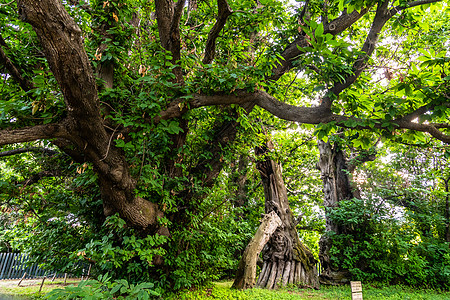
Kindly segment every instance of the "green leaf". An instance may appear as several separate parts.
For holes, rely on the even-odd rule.
[[[122,285],[118,284],[114,284],[116,285],[111,289],[111,293],[114,294],[116,293],[121,289]]]
[[[315,37],[318,38],[316,37],[321,37],[323,36],[324,28],[323,23],[320,23],[317,27],[315,33]]]
[[[339,0],[338,6],[338,10],[341,11],[345,10],[344,9],[344,1],[346,0]]]

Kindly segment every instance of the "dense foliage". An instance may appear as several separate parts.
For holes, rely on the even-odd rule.
[[[113,276],[101,288],[118,289],[120,278],[133,285],[145,280],[158,293],[233,276],[242,251],[257,228],[265,201],[254,148],[271,138],[275,146],[269,157],[282,165],[290,202],[302,238],[319,256],[318,240],[324,229],[320,175],[315,168],[317,160],[316,138],[328,141],[334,135],[356,152],[373,147],[377,139],[391,147],[383,164],[379,159],[358,171],[364,179],[357,182],[364,198],[342,202],[328,217],[353,229],[346,235],[333,236],[333,257],[335,264],[347,269],[354,278],[435,286],[448,287],[449,263],[447,145],[450,141],[449,111],[450,63],[448,53],[450,17],[448,1],[426,0],[277,1],[221,0],[216,1],[126,0],[60,1],[0,0],[0,151],[1,250],[26,252],[48,267],[75,271],[80,262],[92,264],[92,274]],[[394,143],[418,144],[427,148],[439,164],[438,170],[425,152],[398,147]]]
[[[449,262],[450,254],[448,234],[449,224],[449,209],[448,186],[449,172],[447,160],[448,154],[446,148],[430,146],[426,148],[400,146],[390,149],[384,158],[386,163],[379,161],[366,164],[356,176],[364,195],[363,199],[353,199],[341,202],[339,207],[331,211],[331,218],[336,222],[349,228],[347,233],[332,236],[333,242],[333,260],[335,264],[344,267],[358,280],[408,284],[413,286],[443,287],[448,288],[450,276],[450,267]]]

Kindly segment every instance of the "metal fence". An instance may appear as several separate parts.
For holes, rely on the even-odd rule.
[[[50,271],[41,269],[38,264],[27,265],[29,259],[28,255],[23,254],[19,253],[0,253],[0,280],[9,279],[21,279],[26,272],[26,275],[24,279],[29,279],[38,277],[43,276],[54,276],[58,278],[64,277],[64,273],[58,273],[55,271]]]
[[[50,271],[41,269],[38,264],[27,265],[29,259],[28,255],[23,254],[19,253],[0,253],[0,280],[11,279],[21,279],[26,272],[24,279],[30,279],[43,276],[55,276],[55,278],[61,278],[65,277],[65,273],[59,273],[55,271]],[[321,275],[322,267],[319,261],[316,265],[317,270],[319,275]],[[83,276],[85,276],[86,270],[89,274],[88,266],[83,267]]]

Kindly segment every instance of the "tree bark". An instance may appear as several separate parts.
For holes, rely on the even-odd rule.
[[[278,215],[272,210],[270,213],[265,215],[255,235],[246,248],[240,261],[234,282],[232,287],[239,289],[246,289],[254,287],[256,279],[256,272],[257,260],[261,251],[277,228],[282,225],[282,222]]]
[[[280,217],[282,224],[275,232],[263,250],[263,266],[257,282],[257,286],[272,289],[290,284],[319,288],[318,274],[315,260],[312,253],[300,240],[296,229],[293,215],[290,209],[289,204],[280,166],[267,156],[272,145],[270,143],[262,147],[256,148],[256,154],[265,158],[261,161],[257,162],[257,168],[261,175],[265,196],[265,213],[275,212]]]
[[[329,144],[319,140],[318,144],[320,156],[318,166],[321,172],[321,176],[323,181],[324,203],[326,218],[326,232],[321,238],[319,242],[320,249],[319,254],[322,270],[320,277],[321,283],[329,284],[342,283],[347,282],[348,273],[333,266],[330,259],[330,251],[332,244],[328,233],[333,232],[337,234],[345,233],[347,229],[334,223],[328,216],[329,211],[334,208],[339,206],[339,201],[347,199],[352,199],[354,195],[348,173],[347,163],[343,151]]]
[[[330,210],[339,206],[339,202],[343,200],[347,200],[355,198],[359,199],[361,198],[359,190],[352,181],[352,174],[358,165],[376,159],[376,153],[372,151],[362,151],[355,157],[351,159],[347,159],[344,153],[337,143],[332,145],[319,140],[318,145],[320,156],[318,167],[320,169],[323,182],[324,202],[326,222],[326,232],[321,238],[319,242],[319,257],[322,269],[320,280],[322,284],[336,284],[349,282],[348,271],[338,268],[331,263],[330,255],[330,251],[332,244],[329,233],[343,234],[352,232],[352,229],[337,224],[328,217]]]
[[[449,187],[450,177],[446,177],[448,178],[444,178],[444,183],[446,195],[445,200],[445,220],[446,224],[445,235],[445,240],[450,243],[450,202],[449,191],[450,191]]]

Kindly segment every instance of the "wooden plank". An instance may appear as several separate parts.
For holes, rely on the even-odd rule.
[[[352,281],[350,282],[352,295],[352,300],[363,300],[362,290],[362,286],[361,281]]]
[[[22,254],[20,253],[19,252],[16,256],[15,261],[15,265],[11,277],[10,275],[10,279],[19,279],[23,273],[22,268]]]
[[[4,279],[3,278],[3,275],[1,271],[1,268],[2,270],[6,259],[6,253],[1,253],[0,256],[0,280]]]
[[[25,272],[22,277],[17,286],[21,286],[19,285],[21,284],[23,280],[26,276],[27,273]]]
[[[0,272],[3,267],[6,255],[6,253],[0,253]],[[0,281],[2,278],[0,274],[0,276]]]
[[[44,285],[44,282],[46,278],[46,276],[44,276],[42,282],[40,286],[39,292],[37,293],[41,293],[43,285]]]
[[[26,275],[23,279],[29,279],[46,275],[50,272],[51,274],[56,273],[55,278],[63,277],[63,274],[60,274],[55,271],[48,271],[41,269],[37,263],[28,266],[26,265],[29,260],[29,256],[21,253],[0,253],[0,280],[11,279],[22,279],[24,273],[26,273]],[[67,277],[71,277],[69,273]]]

